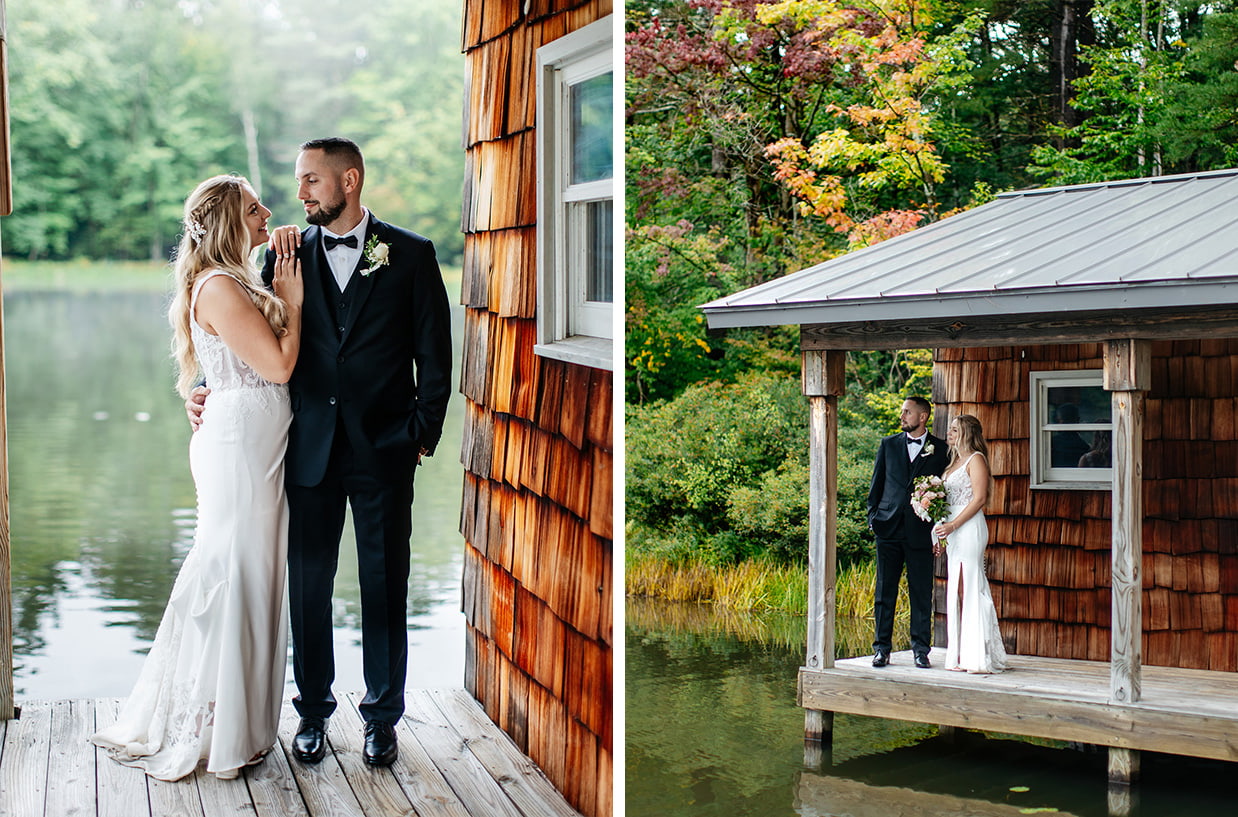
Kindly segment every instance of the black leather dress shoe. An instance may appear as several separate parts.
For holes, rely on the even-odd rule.
[[[878,650],[874,655],[872,661],[872,667],[885,667],[889,662],[889,652]]]
[[[919,654],[915,656],[914,664],[918,668],[930,668],[931,664],[927,655],[925,654]]]
[[[398,753],[398,746],[394,726],[384,721],[373,720],[366,722],[364,730],[364,758],[367,763],[374,766],[390,766],[395,760]]]
[[[293,740],[293,750],[296,758],[305,763],[318,763],[324,758],[326,751],[326,719],[319,717],[303,717],[300,721],[298,728]]]

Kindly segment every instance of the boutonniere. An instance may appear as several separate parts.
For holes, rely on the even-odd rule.
[[[932,442],[927,442],[922,450],[921,456],[926,457],[932,455],[935,449]]]
[[[363,256],[368,266],[359,272],[363,277],[367,277],[373,272],[387,264],[389,260],[390,247],[386,243],[379,241],[377,235],[371,235],[364,247]]]

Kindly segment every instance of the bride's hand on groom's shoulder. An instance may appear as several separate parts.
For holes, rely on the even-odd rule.
[[[294,254],[301,244],[301,233],[299,228],[294,225],[281,225],[270,232],[268,248],[278,256]]]
[[[185,402],[186,412],[193,431],[196,432],[202,424],[202,413],[204,409],[206,397],[211,393],[209,389],[203,386],[199,386],[192,391]]]

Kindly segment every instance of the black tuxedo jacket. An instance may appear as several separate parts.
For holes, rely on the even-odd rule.
[[[926,475],[942,476],[948,462],[948,448],[944,441],[929,434],[920,452],[914,460],[909,460],[905,433],[901,432],[884,438],[879,447],[868,498],[868,519],[870,526],[879,538],[888,540],[905,537],[910,546],[931,548],[931,524],[920,520],[909,505],[915,477]]]
[[[293,415],[286,458],[287,479],[292,484],[309,487],[318,484],[324,477],[337,427],[343,427],[351,446],[355,468],[385,480],[411,473],[421,447],[432,453],[439,440],[451,390],[452,347],[450,306],[431,240],[370,217],[366,233],[389,246],[389,263],[363,276],[359,273],[369,265],[363,255],[344,293],[339,292],[324,252],[318,225],[304,230],[299,254],[305,290],[300,354],[289,384]],[[267,251],[263,281],[269,286],[274,272],[274,253]]]

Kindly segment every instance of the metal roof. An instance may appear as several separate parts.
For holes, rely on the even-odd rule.
[[[891,239],[703,305],[710,327],[821,324],[973,316],[1211,306],[1238,303],[1238,169],[1193,174],[1001,193],[995,201]]]

